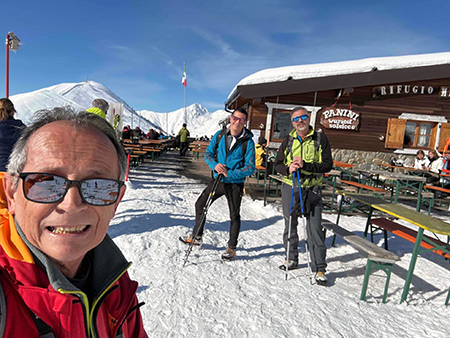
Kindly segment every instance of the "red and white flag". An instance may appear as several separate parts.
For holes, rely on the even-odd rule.
[[[186,88],[187,86],[187,82],[186,71],[185,66],[184,64],[184,69],[182,79],[182,83]]]

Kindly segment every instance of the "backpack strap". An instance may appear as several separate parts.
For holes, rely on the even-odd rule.
[[[218,151],[218,147],[221,140],[223,136],[226,132],[226,128],[223,128],[218,135],[214,148],[214,160],[217,161]]]
[[[242,142],[242,156],[243,166],[245,163],[245,158],[247,147],[248,142],[248,138]]]
[[[1,281],[0,279],[0,338],[1,338],[5,335],[4,334],[6,323],[6,300],[4,292]],[[0,273],[1,275],[1,270]]]
[[[36,315],[30,310],[31,314],[32,317],[35,323],[37,329],[40,335],[40,338],[55,338],[55,336],[50,326],[46,323],[40,318]]]
[[[288,141],[286,149],[288,150],[288,154],[290,154],[293,161],[293,145],[294,137],[293,137],[290,135],[288,135]]]

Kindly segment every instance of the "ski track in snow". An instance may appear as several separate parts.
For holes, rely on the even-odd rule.
[[[222,261],[220,255],[226,249],[229,227],[228,207],[224,196],[214,202],[208,213],[203,245],[193,249],[188,263],[182,268],[186,246],[178,240],[179,236],[191,233],[195,217],[195,201],[206,184],[179,175],[162,159],[153,163],[143,165],[131,171],[126,194],[111,224],[109,233],[133,265],[129,271],[131,278],[139,282],[138,299],[146,303],[141,309],[145,327],[150,337],[395,337],[446,337],[449,310],[444,304],[450,283],[449,263],[435,254],[426,254],[427,259],[419,256],[407,303],[399,304],[403,285],[411,256],[412,244],[400,238],[390,236],[390,249],[401,257],[394,266],[386,305],[381,303],[386,275],[381,270],[372,274],[369,283],[366,302],[359,300],[366,260],[342,239],[337,239],[336,247],[330,248],[331,236],[326,237],[329,287],[311,285],[306,265],[303,239],[299,243],[300,257],[300,269],[289,273],[288,281],[278,267],[284,260],[282,241],[283,221],[281,214],[274,205],[263,206],[263,202],[244,196],[241,208],[242,222],[237,254],[231,263]],[[361,235],[364,230],[365,218],[343,216],[340,225]],[[323,215],[333,221],[336,215]],[[376,236],[380,246],[383,236]]]

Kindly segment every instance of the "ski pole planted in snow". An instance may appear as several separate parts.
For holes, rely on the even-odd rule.
[[[308,239],[304,213],[304,208],[302,194],[301,183],[300,174],[298,171],[298,176],[299,196],[300,200],[301,214],[302,222],[304,230],[305,250],[307,258],[307,265],[309,273],[310,281],[312,284],[312,274],[310,266],[309,249],[307,241]]]
[[[286,254],[285,275],[285,280],[289,279],[288,278],[289,264],[289,256],[290,246],[291,234],[292,218],[294,194],[295,186],[295,181],[296,171],[293,172],[292,188],[291,193],[290,210],[289,225],[288,232],[287,247]]]
[[[203,212],[201,216],[200,223],[195,226],[194,227],[192,236],[192,240],[189,244],[188,248],[187,248],[183,264],[183,268],[185,266],[192,251],[194,244],[194,240],[198,235],[198,233],[202,224],[206,221],[206,218],[207,212],[209,208],[213,201],[213,198],[217,189],[218,185],[223,177],[223,174],[218,174],[213,184],[212,188],[205,205],[203,209]]]

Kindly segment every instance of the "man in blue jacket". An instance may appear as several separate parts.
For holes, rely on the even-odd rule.
[[[244,185],[245,178],[253,173],[255,169],[255,146],[252,133],[243,126],[247,123],[247,111],[241,108],[234,111],[230,118],[230,124],[228,128],[217,132],[213,137],[205,153],[205,161],[214,173],[215,178],[220,174],[224,175],[217,188],[213,197],[212,202],[224,195],[226,196],[230,213],[230,235],[227,249],[221,258],[229,260],[233,258],[236,252],[236,247],[241,225],[240,218],[240,208]],[[203,212],[214,182],[212,180],[201,194],[196,203],[196,224],[193,233],[198,235],[194,238],[191,236],[180,237],[183,242],[197,245],[201,244],[205,221],[201,222]]]

